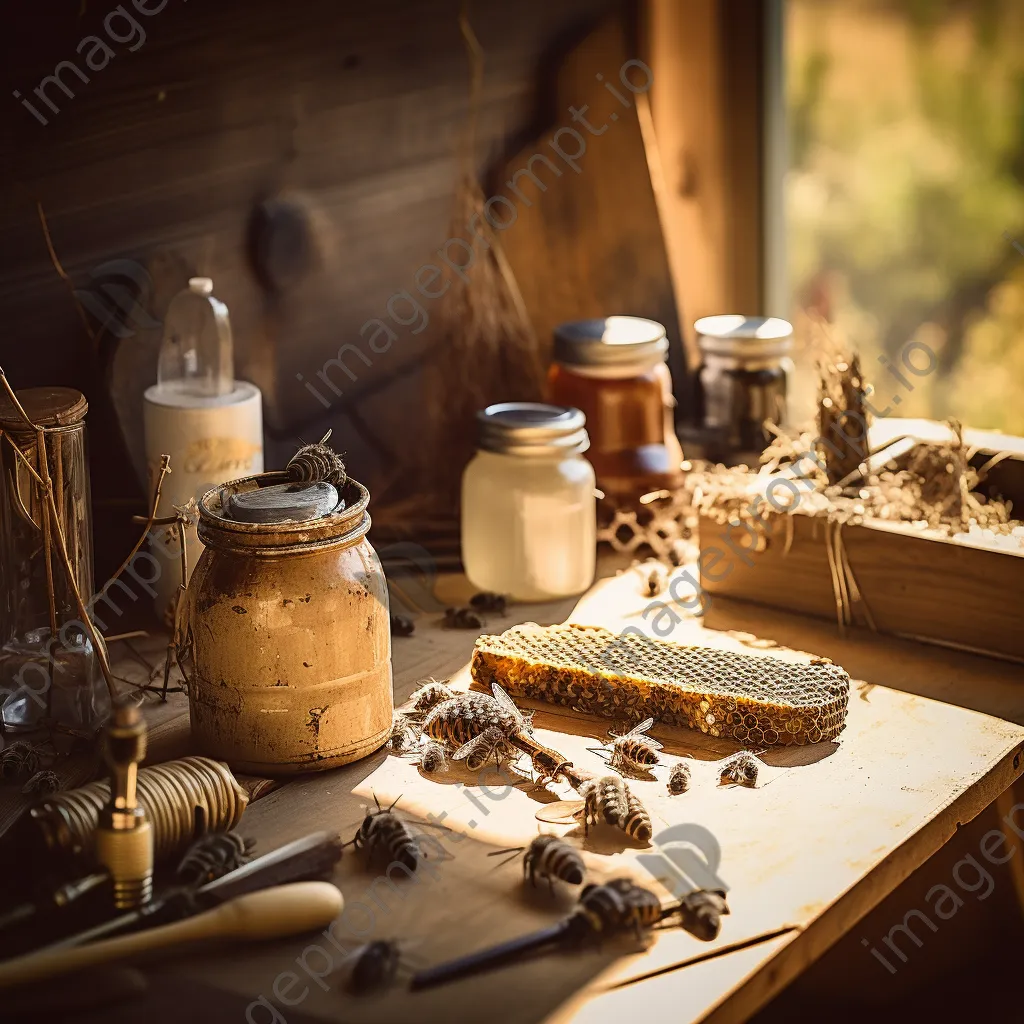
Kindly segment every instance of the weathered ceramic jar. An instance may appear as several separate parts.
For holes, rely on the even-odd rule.
[[[234,769],[257,774],[278,775],[332,768],[360,759],[382,746],[389,734],[393,710],[388,595],[380,561],[367,539],[369,492],[352,479],[344,487],[345,509],[310,522],[269,525],[236,522],[220,517],[223,487],[206,492],[200,504],[199,536],[205,547],[190,580],[184,610],[192,648],[189,691],[192,734],[200,752],[228,762]],[[270,473],[226,485],[233,490],[288,481],[285,473]]]

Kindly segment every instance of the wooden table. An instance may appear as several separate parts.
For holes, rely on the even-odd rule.
[[[653,815],[656,841],[672,826],[707,829],[722,852],[714,873],[728,886],[731,911],[716,942],[702,943],[683,931],[663,931],[646,953],[628,945],[546,957],[417,995],[398,989],[379,997],[356,1000],[343,993],[340,976],[312,979],[296,960],[304,958],[312,974],[327,974],[328,965],[314,944],[340,962],[342,954],[322,937],[220,950],[164,964],[150,974],[156,991],[181,993],[180,1013],[203,992],[237,993],[240,1021],[249,1007],[250,1020],[431,1021],[489,1018],[504,1022],[596,1022],[627,1018],[641,1006],[646,1020],[742,1022],[773,997],[1021,775],[1024,746],[1024,691],[1018,666],[873,635],[838,637],[835,626],[749,606],[716,602],[706,622],[680,615],[670,638],[759,653],[749,634],[835,659],[856,679],[847,726],[837,743],[772,751],[759,788],[718,787],[714,761],[737,748],[684,730],[656,728],[670,762],[685,752],[696,758],[692,791],[671,799],[658,781],[630,783]],[[568,791],[545,796],[527,781],[510,789],[494,776],[481,781],[455,770],[439,782],[422,779],[411,760],[379,754],[347,768],[290,782],[249,806],[240,829],[265,851],[317,828],[354,832],[372,790],[383,800],[402,796],[400,808],[413,826],[427,812],[448,814],[438,840],[452,853],[413,885],[399,879],[392,890],[348,850],[334,879],[345,894],[352,929],[369,927],[359,902],[373,911],[372,935],[403,939],[409,958],[428,965],[556,921],[570,908],[572,895],[521,888],[516,863],[498,869],[489,852],[525,842],[538,831],[537,810]],[[525,620],[649,627],[659,610],[641,595],[641,575],[630,570],[601,582],[578,603],[516,607],[487,623],[491,632]],[[420,619],[414,637],[393,641],[396,704],[425,676],[465,678],[475,634],[442,630],[434,616]],[[594,878],[629,872],[656,888],[675,886],[671,850],[643,849],[593,831],[584,853]],[[581,767],[600,768],[598,755],[587,750],[606,738],[609,724],[550,707],[536,714],[538,740],[563,751]],[[186,703],[179,697],[158,709],[152,748],[159,759],[187,752]],[[439,584],[442,603],[464,601],[471,591],[465,579],[445,576]],[[339,927],[335,934],[347,949],[359,944]],[[141,1019],[136,1008],[103,1019]]]

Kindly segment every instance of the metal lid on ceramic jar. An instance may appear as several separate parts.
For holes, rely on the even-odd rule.
[[[669,346],[665,327],[656,321],[633,316],[609,316],[611,317],[571,322],[558,326],[554,333],[554,357],[556,361],[567,366],[594,367],[635,366],[639,365],[652,366],[666,360]]]
[[[524,456],[545,456],[577,454],[586,451],[590,444],[583,412],[576,408],[535,403],[510,402],[491,405],[477,414],[480,448],[491,452]]]
[[[727,359],[741,365],[754,364],[762,365],[776,362],[788,355],[792,347],[793,328],[789,322],[780,318],[750,317],[739,315],[717,315],[698,319],[694,326],[703,355]]]

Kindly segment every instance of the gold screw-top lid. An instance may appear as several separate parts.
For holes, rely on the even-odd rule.
[[[554,357],[557,362],[570,366],[593,367],[631,366],[654,366],[666,360],[669,347],[665,327],[656,321],[633,316],[608,316],[610,317],[564,323],[554,330]]]

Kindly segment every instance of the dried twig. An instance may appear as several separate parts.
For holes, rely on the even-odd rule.
[[[178,533],[180,568],[180,583],[173,602],[172,616],[173,624],[165,655],[162,687],[147,685],[139,689],[160,694],[162,701],[166,702],[168,693],[185,692],[185,686],[169,687],[171,668],[176,662],[184,682],[188,681],[182,663],[181,651],[185,648],[182,636],[183,631],[181,618],[184,599],[187,590],[188,570],[186,539],[186,528],[190,522],[190,505],[194,507],[194,501],[188,505],[179,507],[175,505],[175,516],[158,519],[152,516],[148,519],[148,524],[174,525]]]
[[[107,644],[119,641],[123,641],[139,637],[145,637],[149,635],[147,630],[135,630],[123,633],[104,637]]]
[[[26,469],[40,488],[44,486],[42,478],[36,471],[30,462],[12,438],[8,437],[8,442],[11,446],[17,458],[19,458]],[[5,436],[4,432],[0,430],[0,436]]]
[[[75,295],[73,284],[63,267],[57,255],[52,242],[47,220],[41,201],[37,200],[36,205],[39,219],[42,229],[45,243],[52,263],[61,280],[67,285],[73,301],[84,328],[94,348],[97,344],[97,338],[89,323],[87,315]]]
[[[170,455],[161,455],[160,473],[156,485],[150,515],[146,522],[146,527],[139,539],[121,565],[104,586],[104,590],[117,580],[120,575],[125,571],[147,538],[156,518],[156,512],[159,504],[163,482],[167,473],[171,472],[170,465]]]

